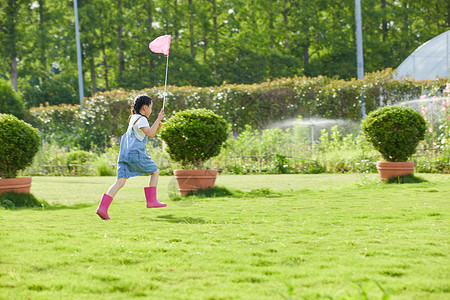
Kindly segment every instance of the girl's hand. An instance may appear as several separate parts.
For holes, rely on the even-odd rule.
[[[158,120],[162,121],[165,117],[164,110],[162,109],[158,115]]]

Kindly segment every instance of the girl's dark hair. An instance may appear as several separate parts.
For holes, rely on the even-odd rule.
[[[139,112],[142,107],[142,106],[146,105],[148,106],[152,104],[152,99],[147,95],[138,95],[134,100],[132,104],[131,105],[131,113],[130,117],[134,114],[139,114]]]

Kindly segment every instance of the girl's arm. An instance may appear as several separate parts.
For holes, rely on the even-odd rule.
[[[162,122],[159,122],[156,133],[157,135],[159,133],[160,129],[162,126]]]
[[[161,122],[164,118],[165,116],[163,111],[162,111],[158,114],[158,118],[155,121],[151,127],[142,127],[140,128],[144,133],[146,135],[150,138],[153,138],[158,133],[160,129],[162,124]]]

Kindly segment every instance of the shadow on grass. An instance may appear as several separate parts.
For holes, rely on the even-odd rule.
[[[22,193],[8,192],[0,195],[0,208],[12,210],[25,210],[23,209],[40,210],[44,211],[47,210],[76,209],[80,209],[93,206],[92,204],[81,203],[69,206],[59,204],[51,205],[45,201],[39,200],[31,193]]]
[[[156,217],[156,221],[162,221],[172,223],[179,223],[198,224],[205,224],[206,222],[203,218],[183,217],[176,217],[172,215],[165,215],[161,216]]]
[[[409,175],[393,177],[383,181],[385,183],[392,184],[390,183],[404,184],[415,183],[419,183],[428,182],[428,181],[420,177],[419,177],[412,174]]]
[[[195,190],[188,192],[188,194],[183,197],[179,196],[171,197],[171,200],[176,201],[181,201],[185,199],[200,198],[221,198],[225,197],[236,198],[249,198],[262,197],[275,198],[282,197],[282,193],[275,192],[267,188],[255,189],[248,192],[244,192],[239,190],[231,190],[224,187],[216,186],[211,188]]]
[[[60,210],[67,209],[72,210],[81,209],[89,207],[95,206],[94,204],[84,203],[77,203],[79,204],[70,205],[70,206],[58,204],[52,205],[44,206],[44,210]]]

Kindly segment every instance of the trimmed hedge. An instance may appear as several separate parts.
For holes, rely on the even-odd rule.
[[[224,117],[227,123],[231,124],[233,132],[239,133],[245,129],[245,125],[260,129],[273,122],[294,118],[300,115],[305,118],[313,116],[334,119],[345,119],[358,121],[362,118],[361,104],[364,100],[367,113],[380,107],[411,99],[417,99],[423,94],[433,95],[438,94],[443,90],[448,80],[444,79],[418,81],[393,79],[393,70],[387,69],[383,71],[367,74],[363,80],[354,79],[349,81],[331,79],[321,76],[313,78],[303,77],[286,78],[252,85],[225,85],[207,88],[193,87],[179,87],[169,86],[165,109],[166,116],[169,117],[177,112],[194,108],[206,108]],[[128,124],[129,108],[132,99],[139,94],[148,94],[154,101],[154,111],[161,110],[164,90],[163,86],[136,91],[128,91],[121,89],[100,93],[84,101],[85,109],[81,112],[78,105],[49,106],[30,109],[34,119],[33,125],[44,131],[44,139],[57,141],[60,146],[70,145],[79,147],[84,150],[105,148],[109,145],[112,136],[121,136],[126,130]]]
[[[12,115],[8,114],[0,114],[0,178],[15,178],[19,170],[25,169],[27,167],[32,164],[34,157],[39,149],[40,141],[36,128]]]
[[[222,117],[207,109],[190,109],[179,112],[170,118],[162,128],[161,133],[161,138],[166,142],[167,146],[166,150],[169,154],[171,159],[182,164],[183,168],[192,167],[202,169],[204,162],[213,157],[217,156],[220,152],[223,144],[228,138],[228,125]]]
[[[395,162],[405,162],[416,152],[418,144],[424,137],[426,129],[426,123],[424,119],[419,113],[408,107],[386,106],[378,109],[370,113],[362,122],[361,127],[366,138],[382,156],[386,161]]]

